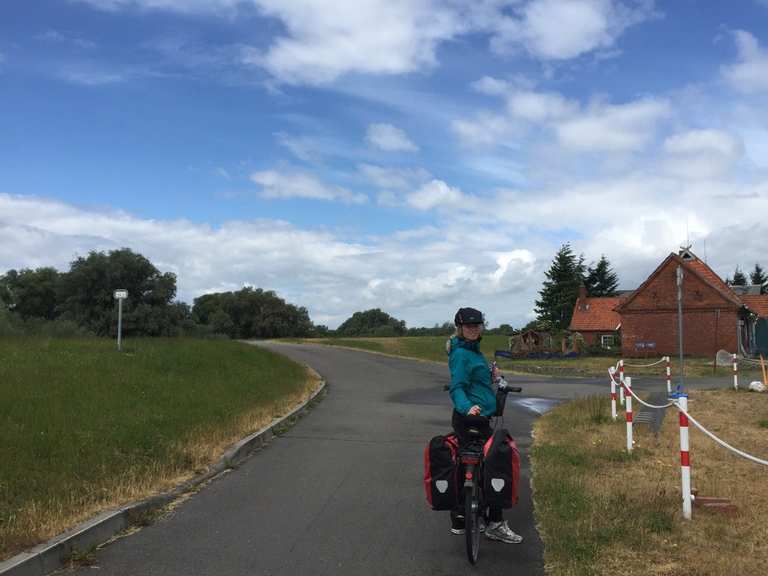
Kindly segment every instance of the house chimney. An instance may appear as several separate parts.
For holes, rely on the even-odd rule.
[[[579,299],[581,306],[585,305],[587,296],[587,292],[586,287],[583,283],[580,285],[579,292]]]

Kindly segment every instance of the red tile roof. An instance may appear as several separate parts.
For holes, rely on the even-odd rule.
[[[709,283],[732,298],[740,299],[739,297],[714,271],[705,263],[697,259],[685,261],[686,266],[692,269],[705,279]]]
[[[754,312],[760,317],[768,317],[768,293],[763,295],[742,295],[740,298],[748,308]]]
[[[620,303],[621,297],[598,297],[594,298],[578,299],[574,308],[574,312],[569,329],[573,331],[615,331],[621,322],[621,317],[614,309]]]

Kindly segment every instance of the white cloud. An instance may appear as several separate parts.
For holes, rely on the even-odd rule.
[[[304,173],[294,173],[284,174],[271,170],[252,173],[250,179],[262,188],[261,197],[272,199],[301,198],[359,204],[367,202],[367,197],[363,194],[357,194],[338,186],[327,186],[312,176]]]
[[[470,146],[489,146],[506,142],[520,132],[520,126],[507,116],[486,112],[478,112],[473,120],[457,119],[452,121],[451,127],[463,143]]]
[[[612,0],[534,0],[521,6],[516,16],[507,16],[498,20],[496,34],[492,41],[492,46],[497,52],[506,53],[520,46],[534,57],[544,60],[562,60],[574,58],[591,51],[610,48],[627,28],[644,21],[654,16],[653,2],[623,2]]]
[[[418,190],[412,193],[407,196],[407,202],[412,206],[420,210],[430,210],[434,208],[444,207],[458,204],[465,198],[459,189],[451,187],[442,180],[434,179],[424,185]]]
[[[430,178],[429,172],[421,168],[391,168],[368,164],[362,164],[358,166],[359,172],[369,181],[379,188],[393,190],[408,190],[424,182]]]
[[[640,150],[650,142],[654,135],[657,123],[672,113],[669,104],[664,100],[646,99],[621,105],[598,105],[593,107],[587,113],[559,124],[557,128],[558,140],[563,147],[578,151],[607,151],[624,152]]]
[[[358,0],[354,2],[336,3],[330,10],[328,3],[321,0],[254,0],[264,14],[279,19],[286,27],[286,34],[280,37],[265,51],[253,49],[246,54],[246,62],[262,67],[281,82],[319,84],[331,82],[343,74],[354,73],[381,74],[387,75],[408,73],[436,64],[435,50],[438,44],[457,35],[463,26],[455,11],[437,1],[377,0]]]
[[[578,109],[578,104],[557,93],[546,93],[531,91],[516,91],[508,94],[507,103],[509,112],[514,116],[534,123],[557,120],[573,115]]]
[[[665,169],[670,173],[684,178],[699,179],[719,178],[725,175],[732,165],[743,156],[744,149],[740,140],[726,132],[715,130],[694,130],[670,136],[664,143],[663,148],[667,153],[668,157],[665,163]]]
[[[378,123],[367,126],[366,139],[369,144],[374,147],[386,151],[400,151],[413,152],[418,151],[418,147],[410,140],[404,131],[390,124],[384,123]]]
[[[739,62],[722,68],[722,73],[727,82],[737,90],[746,93],[756,93],[768,91],[768,52],[762,49],[754,36],[746,31],[739,30],[734,32],[735,39],[739,55]]]

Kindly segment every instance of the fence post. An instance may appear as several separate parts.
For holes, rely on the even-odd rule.
[[[611,410],[612,420],[615,421],[617,420],[617,411],[616,400],[617,396],[616,389],[616,384],[615,380],[613,376],[615,372],[615,369],[612,365],[609,369],[609,373],[611,382]]]
[[[620,358],[619,365],[619,372],[620,376],[619,380],[620,384],[620,404],[623,406],[625,403],[625,396],[624,383],[625,379],[624,372],[624,360]]]
[[[670,356],[666,356],[666,381],[668,396],[671,394],[671,371]]]
[[[737,354],[734,353],[732,356],[733,368],[733,375],[734,389],[738,391],[738,367]]]
[[[631,393],[628,393],[625,399],[626,403],[625,407],[626,411],[627,444],[627,452],[631,454],[633,447],[633,422],[632,401],[632,397]],[[631,377],[626,377],[624,385],[629,390],[631,390]]]
[[[690,520],[692,516],[691,482],[691,475],[689,449],[689,424],[687,416],[683,411],[687,412],[688,406],[688,395],[681,393],[677,395],[679,409],[680,445],[681,469],[681,478],[683,502],[683,516],[685,520]]]

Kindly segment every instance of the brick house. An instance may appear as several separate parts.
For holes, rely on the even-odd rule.
[[[575,305],[569,330],[581,334],[586,345],[591,346],[598,344],[605,348],[613,348],[618,342],[619,331],[621,324],[621,316],[614,310],[620,303],[621,297],[589,297],[583,284],[580,289],[579,297]]]
[[[648,355],[672,355],[678,352],[677,277],[678,266],[683,270],[683,347],[686,355],[701,356],[713,356],[720,349],[751,355],[762,349],[761,330],[768,321],[768,295],[739,295],[710,268],[687,248],[676,254],[672,252],[636,290],[619,298],[579,298],[575,306],[572,329],[581,332],[587,338],[583,329],[595,326],[594,334],[599,334],[615,320],[614,314],[619,316],[618,324],[624,356]],[[593,316],[594,322],[587,321],[586,316]]]

